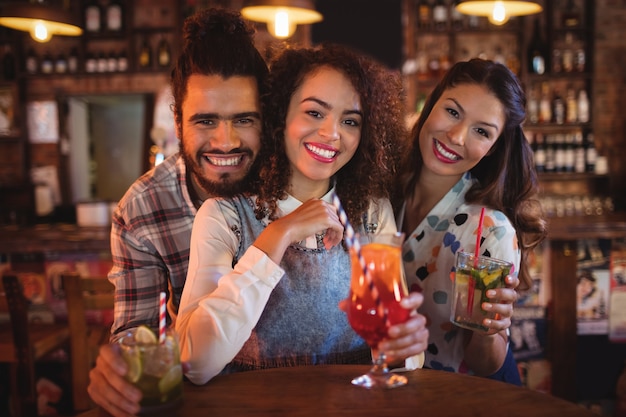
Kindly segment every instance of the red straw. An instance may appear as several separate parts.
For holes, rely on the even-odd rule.
[[[484,214],[485,208],[482,206],[480,215],[479,222],[476,234],[476,244],[474,256],[474,268],[478,268],[478,261],[480,245],[483,224],[484,218]],[[467,309],[468,315],[471,315],[473,310],[474,293],[475,287],[475,280],[471,274],[470,275],[468,281],[468,298]]]
[[[166,319],[166,292],[160,292],[159,309],[159,343],[163,343],[165,341]]]

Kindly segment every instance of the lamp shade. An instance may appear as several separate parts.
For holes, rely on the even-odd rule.
[[[461,1],[456,5],[456,9],[461,13],[469,15],[482,16],[488,17],[490,22],[494,24],[499,25],[506,23],[510,16],[520,16],[538,13],[543,10],[542,6],[535,2],[531,1],[511,0],[489,1],[468,0]]]
[[[312,0],[257,0],[255,1],[248,1],[246,5],[241,11],[243,17],[250,20],[267,23],[269,32],[274,36],[280,38],[286,38],[292,35],[298,24],[311,24],[323,20],[323,16],[315,10]]]
[[[8,3],[0,6],[0,24],[13,29],[30,32],[32,37],[36,40],[42,42],[49,40],[51,36],[55,35],[72,36],[80,36],[83,31],[76,19],[67,11],[40,3],[36,3],[16,2],[17,3]]]

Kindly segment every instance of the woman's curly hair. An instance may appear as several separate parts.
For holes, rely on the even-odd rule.
[[[405,128],[402,84],[400,76],[373,59],[343,46],[332,44],[324,44],[315,48],[285,49],[271,65],[268,93],[262,97],[264,126],[265,132],[258,160],[260,165],[259,180],[255,187],[258,196],[256,214],[259,219],[269,214],[270,218],[277,217],[277,201],[288,196],[292,171],[286,154],[284,133],[289,104],[294,93],[303,83],[306,78],[321,68],[332,68],[341,72],[348,78],[359,95],[363,118],[360,143],[352,159],[336,173],[334,179],[337,193],[351,223],[355,226],[362,224],[363,216],[367,210],[370,200],[388,197],[397,169],[407,133]]]

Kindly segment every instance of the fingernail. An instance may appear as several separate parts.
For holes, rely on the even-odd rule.
[[[483,325],[488,327],[490,326],[492,322],[491,319],[484,319],[483,321]]]
[[[486,296],[490,298],[492,298],[496,296],[496,291],[494,290],[489,290],[486,292]]]
[[[483,303],[482,308],[485,310],[491,310],[493,307],[494,306],[490,303],[485,303],[487,302]]]

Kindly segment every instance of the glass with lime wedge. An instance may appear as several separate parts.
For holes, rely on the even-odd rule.
[[[182,402],[183,390],[183,376],[177,334],[171,329],[166,329],[164,340],[160,343],[157,336],[148,326],[139,326],[123,333],[115,340],[120,344],[122,356],[128,365],[128,370],[126,376],[127,380],[139,388],[143,394],[141,402],[141,415],[148,415],[161,414],[176,407]]]

